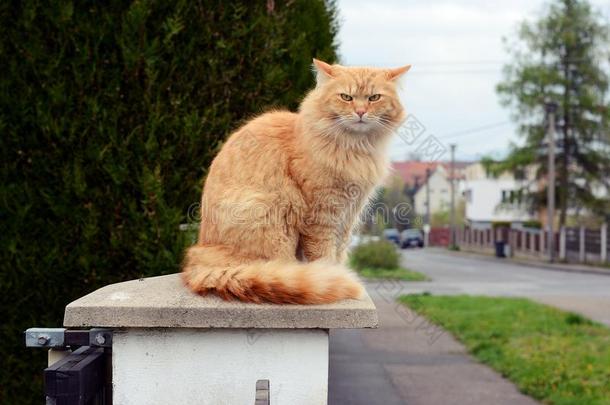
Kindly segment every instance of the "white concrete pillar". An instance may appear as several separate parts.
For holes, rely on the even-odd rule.
[[[369,297],[321,306],[254,304],[224,301],[214,295],[202,297],[187,290],[177,274],[109,285],[73,302],[66,307],[64,322],[65,327],[101,327],[113,329],[112,352],[113,405],[146,405],[255,404],[257,380],[269,380],[270,404],[321,405],[327,404],[328,388],[328,330],[335,328],[359,328],[376,327],[378,323],[376,309]]]
[[[546,249],[545,248],[545,236],[547,232],[547,230],[543,228],[539,234],[539,250],[538,252],[540,257],[544,257]]]
[[[600,251],[600,259],[603,264],[607,261],[607,239],[608,229],[607,223],[603,223],[601,228],[600,231],[600,244],[601,242]]]
[[[566,260],[566,231],[565,227],[561,227],[560,229],[559,248],[559,256],[560,260]]]
[[[208,329],[204,330],[188,329],[147,329],[124,329],[114,334],[112,354],[113,372],[113,404],[120,405],[163,404],[254,404],[257,380],[264,379],[270,381],[270,404],[327,404],[328,358],[328,330],[320,329],[297,330],[293,329]]]

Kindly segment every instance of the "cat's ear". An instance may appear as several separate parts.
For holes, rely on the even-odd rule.
[[[329,79],[333,77],[332,66],[327,63],[320,60],[313,58],[313,67],[316,73],[316,77],[317,85],[321,85]]]
[[[387,70],[387,76],[389,80],[395,80],[397,79],[407,72],[411,67],[411,65],[406,65],[404,66],[392,69]]]

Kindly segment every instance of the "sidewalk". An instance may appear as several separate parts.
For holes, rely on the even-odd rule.
[[[450,335],[409,310],[395,303],[395,298],[402,293],[400,284],[387,283],[369,283],[366,288],[377,306],[380,322],[379,330],[338,330],[331,332],[330,347],[329,405],[369,405],[373,404],[396,405],[400,404],[419,405],[453,404],[458,405],[496,404],[501,405],[532,405],[538,402],[520,393],[513,384],[488,367],[476,362],[466,351],[464,347]]]
[[[470,256],[475,256],[478,258],[483,258],[495,262],[502,261],[532,267],[559,271],[581,273],[610,275],[610,267],[606,267],[580,264],[552,263],[540,260],[519,258],[497,258],[491,254],[488,254],[481,252],[465,250],[461,251],[452,251],[447,249],[446,251],[451,254]]]

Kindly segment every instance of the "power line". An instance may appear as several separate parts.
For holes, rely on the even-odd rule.
[[[456,132],[443,136],[438,136],[437,139],[444,141],[448,139],[466,136],[482,132],[491,129],[508,125],[512,123],[512,121],[501,121],[503,122],[498,122],[484,125]],[[410,144],[405,144],[403,143],[398,145],[398,149],[402,149],[406,147],[410,147]]]
[[[433,75],[472,74],[498,73],[502,71],[503,67],[511,64],[511,61],[505,60],[482,60],[460,61],[454,61],[444,60],[446,61],[412,62],[414,68],[409,74],[426,75]],[[546,61],[542,60],[530,62],[534,65],[538,65],[553,69],[559,64],[567,63],[576,64],[582,63],[591,64],[591,58],[571,58],[569,59],[561,59],[553,61]],[[607,63],[603,60],[601,60],[599,65]],[[457,69],[445,69],[448,67],[457,67]],[[425,67],[421,71],[419,67]],[[492,65],[500,65],[495,67]],[[442,69],[435,69],[437,67]],[[480,66],[480,68],[475,67]]]
[[[415,69],[409,74],[422,75],[442,75],[465,74],[482,74],[497,73],[501,72],[501,68],[489,68],[487,69],[473,69],[451,70],[419,70]]]
[[[456,60],[441,60],[437,61],[424,61],[416,62],[418,61],[410,62],[415,66],[444,66],[451,65],[449,66],[462,65],[478,65],[501,64],[506,64],[510,62],[509,60]]]
[[[458,137],[464,136],[484,131],[490,129],[508,125],[512,121],[503,121],[501,122],[493,123],[460,131],[449,134],[450,135],[440,136],[439,139],[443,140]]]

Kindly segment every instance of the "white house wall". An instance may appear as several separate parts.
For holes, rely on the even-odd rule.
[[[431,176],[429,180],[430,194],[430,209],[431,213],[449,210],[451,199],[451,188],[450,183],[447,179],[444,170],[436,170]],[[423,185],[417,192],[414,197],[415,206],[415,210],[418,215],[424,215],[426,212],[426,194],[427,186]],[[456,205],[461,198],[459,191],[458,193],[459,185],[457,180],[455,193]]]
[[[502,204],[502,191],[515,191],[520,189],[520,185],[514,180],[508,179],[481,179],[477,180],[469,181],[463,185],[466,203],[466,219],[472,222],[521,221],[526,221],[533,218],[522,206]]]

